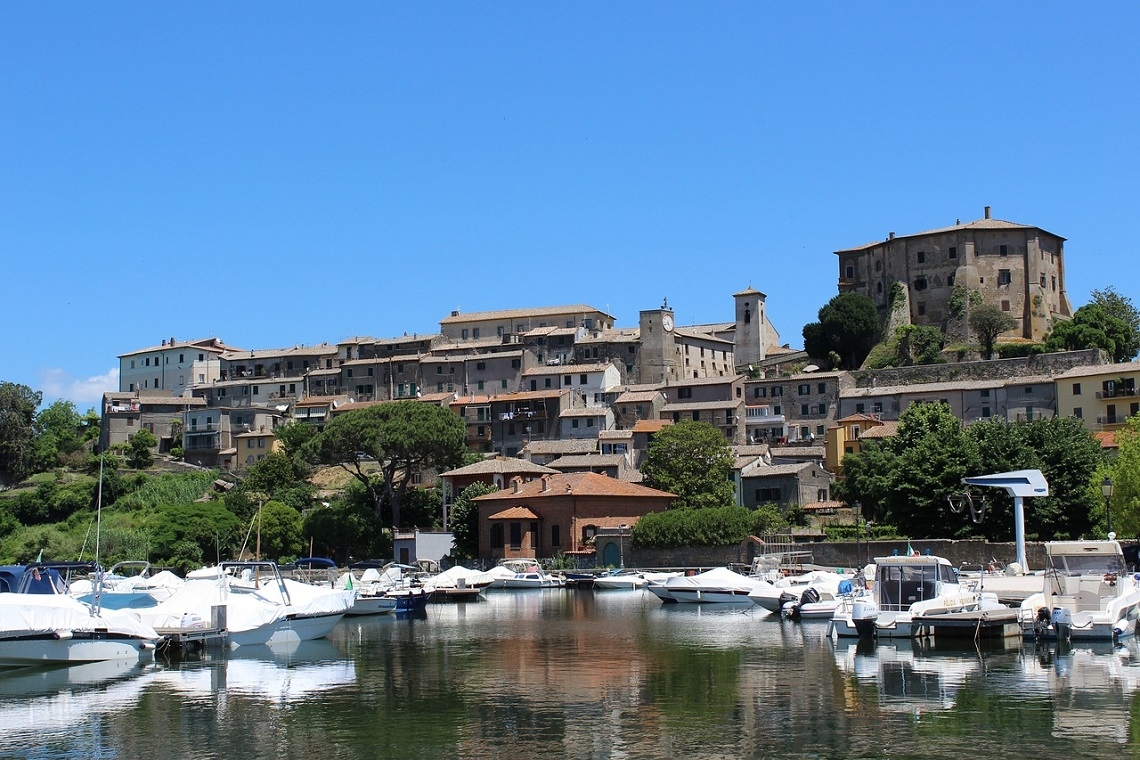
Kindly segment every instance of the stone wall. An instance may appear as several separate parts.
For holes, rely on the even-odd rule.
[[[1099,349],[1084,350],[987,361],[912,366],[872,370],[854,370],[851,374],[858,388],[884,387],[968,380],[983,380],[1006,379],[1037,375],[1054,376],[1075,367],[1106,364],[1108,360]]]

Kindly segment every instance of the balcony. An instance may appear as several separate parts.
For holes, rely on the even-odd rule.
[[[500,413],[498,419],[502,421],[537,420],[543,420],[547,419],[547,412],[543,409],[521,409],[517,410],[507,411]]]
[[[1096,419],[1097,424],[1102,425],[1123,425],[1127,422],[1128,417],[1124,415],[1098,415]]]
[[[492,434],[490,425],[487,425],[481,434],[476,428],[467,428],[466,438],[467,444],[480,443],[488,443],[492,441]]]
[[[1138,396],[1136,387],[1123,387],[1099,391],[1096,392],[1096,399],[1108,399],[1134,397]]]
[[[207,434],[218,432],[220,428],[219,424],[215,423],[210,423],[202,425],[193,425],[186,429],[186,435],[192,435],[200,433]]]

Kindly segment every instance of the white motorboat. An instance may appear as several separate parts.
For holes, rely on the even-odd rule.
[[[494,580],[494,576],[487,572],[469,569],[460,565],[456,565],[424,581],[424,586],[435,599],[451,599],[458,600],[479,598]]]
[[[106,609],[142,608],[151,607],[168,598],[185,582],[170,571],[161,571],[151,575],[151,563],[140,560],[118,562],[103,575],[100,605]],[[82,601],[90,603],[94,601],[94,584],[91,578],[84,578],[70,583],[69,592]]]
[[[61,572],[82,571],[94,576],[97,591],[102,570],[94,563],[37,563],[25,566],[4,567],[5,586],[14,590],[0,593],[0,666],[84,663],[123,659],[136,661],[152,656],[160,637],[154,629],[142,622],[136,613],[126,610],[103,609],[98,605],[98,592],[95,603],[89,604],[70,596]]]
[[[198,570],[188,574],[186,583],[167,600],[153,608],[139,611],[144,620],[156,628],[166,631],[179,631],[204,627],[214,618],[213,609],[220,605],[225,607],[225,627],[228,640],[232,647],[255,644],[275,644],[309,640],[326,636],[354,604],[356,591],[323,588],[283,578],[275,563],[266,561],[225,562],[218,566]]]
[[[788,603],[799,602],[807,589],[814,588],[821,599],[835,599],[838,595],[839,584],[844,580],[851,580],[853,576],[826,571],[810,571],[810,572],[792,576],[782,577],[773,582],[766,582],[758,586],[748,595],[753,603],[773,613],[780,613]]]
[[[608,590],[621,589],[628,590],[645,588],[651,583],[657,583],[662,584],[670,578],[680,576],[680,572],[672,572],[666,573],[635,570],[618,572],[599,575],[594,578],[593,587],[600,590]]]
[[[752,601],[748,595],[766,581],[741,575],[725,567],[712,569],[694,576],[679,576],[668,579],[664,584],[664,588],[674,600],[679,603],[751,605]]]
[[[495,588],[525,589],[544,588],[561,588],[565,586],[565,579],[560,576],[548,574],[544,572],[536,559],[531,558],[501,559],[499,564],[488,571],[493,578],[490,587]]]
[[[832,619],[833,630],[839,637],[861,637],[908,638],[914,636],[920,628],[914,622],[921,617],[946,613],[974,611],[989,607],[1000,608],[995,596],[961,584],[957,574],[947,559],[935,556],[898,555],[877,558],[875,576],[871,588],[842,597]]]
[[[1133,635],[1140,606],[1140,573],[1129,573],[1119,542],[1113,540],[1049,542],[1045,544],[1046,560],[1042,591],[1027,598],[1021,605],[1019,617],[1025,638],[1051,640],[1114,640]]]

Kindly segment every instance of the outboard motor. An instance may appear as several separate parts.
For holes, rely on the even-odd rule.
[[[1060,607],[1056,607],[1052,609],[1051,621],[1058,641],[1069,641],[1071,636],[1072,620],[1072,616],[1070,610]]]
[[[778,607],[781,611],[789,604],[795,603],[799,598],[792,593],[785,591],[780,594],[778,601]]]
[[[852,623],[861,637],[870,638],[876,634],[876,623],[878,615],[878,606],[874,601],[868,598],[858,597],[852,602]]]
[[[819,592],[814,588],[809,586],[802,594],[798,600],[782,606],[783,615],[795,621],[800,621],[802,605],[819,602],[821,598]]]

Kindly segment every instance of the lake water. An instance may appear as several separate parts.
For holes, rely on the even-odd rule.
[[[177,663],[110,663],[0,677],[0,756],[26,758],[323,758],[963,758],[1131,757],[1140,723],[1140,657],[1135,644],[1040,648],[1014,641],[977,650],[971,642],[950,649],[908,642],[865,645],[830,640],[826,623],[795,624],[768,618],[758,607],[742,610],[662,604],[647,592],[492,591],[485,602],[431,605],[423,618],[347,618],[327,639],[285,649],[251,648],[209,653]]]

